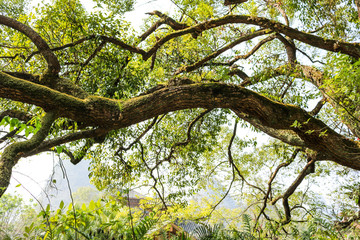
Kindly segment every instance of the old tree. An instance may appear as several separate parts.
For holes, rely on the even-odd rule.
[[[305,189],[298,188],[303,181],[338,176],[350,180],[338,188],[338,194],[348,193],[355,200],[351,209],[355,219],[359,197],[359,182],[356,178],[360,165],[360,124],[359,120],[360,56],[360,9],[359,1],[348,0],[300,1],[296,0],[206,1],[172,0],[174,12],[169,14],[155,10],[149,13],[140,33],[136,33],[126,21],[125,13],[133,7],[133,1],[97,1],[98,7],[90,13],[76,0],[57,0],[29,12],[21,0],[12,5],[2,1],[0,21],[1,27],[0,117],[3,128],[1,134],[2,149],[0,161],[0,196],[7,190],[14,166],[23,158],[51,150],[66,157],[75,164],[84,159],[90,159],[93,182],[100,188],[146,185],[154,190],[165,207],[202,187],[208,179],[221,179],[226,188],[225,195],[230,192],[253,199],[247,210],[252,209],[257,219],[269,220],[284,224],[294,220],[303,220],[316,213],[311,204],[316,198]],[[264,133],[272,137],[267,144],[256,146],[256,140],[246,137],[241,127]]]

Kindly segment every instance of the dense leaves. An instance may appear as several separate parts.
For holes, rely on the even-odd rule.
[[[0,67],[0,123],[1,131],[0,186],[2,195],[8,186],[12,169],[21,158],[48,151],[67,157],[73,163],[90,160],[91,180],[97,188],[111,193],[138,188],[156,195],[163,209],[186,207],[192,209],[190,197],[211,187],[210,200],[201,200],[199,213],[185,214],[176,217],[200,222],[205,219],[215,223],[200,230],[203,237],[233,238],[237,234],[244,238],[273,236],[305,238],[328,231],[329,236],[338,237],[339,228],[355,227],[358,219],[359,195],[357,176],[360,168],[359,81],[360,48],[359,43],[359,1],[342,0],[330,1],[264,0],[242,1],[200,1],[172,0],[174,12],[150,11],[140,31],[134,29],[124,16],[137,7],[134,1],[94,1],[92,10],[85,7],[80,0],[57,0],[40,5],[28,12],[27,2],[19,0],[9,5],[7,1],[0,1]],[[79,211],[78,222],[72,207],[66,214],[63,205],[57,214],[51,216],[49,208],[43,211],[47,223],[41,227],[51,237],[55,236],[50,227],[66,234],[90,237],[92,216],[86,207]],[[110,211],[97,217],[131,230],[131,237],[137,234],[124,223],[113,219],[114,212]],[[234,202],[232,214],[220,217],[221,204],[229,198]],[[104,234],[121,234],[109,231],[102,221],[99,225]],[[318,189],[327,184],[330,189],[324,193]],[[151,226],[139,221],[139,229]],[[239,222],[243,222],[244,235],[239,230]],[[261,131],[275,139],[265,138]],[[334,191],[341,199],[333,199]],[[226,221],[228,225],[214,225]],[[225,228],[238,230],[228,232]]]

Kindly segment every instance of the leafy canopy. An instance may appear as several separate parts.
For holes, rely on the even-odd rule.
[[[150,11],[140,31],[135,31],[124,14],[137,7],[133,1],[95,1],[96,8],[89,12],[79,0],[55,0],[27,12],[25,1],[18,0],[9,8],[6,1],[1,1],[0,34],[0,91],[1,143],[4,147],[0,159],[0,181],[3,194],[9,183],[12,169],[20,158],[48,151],[67,157],[74,164],[86,159],[91,161],[91,180],[99,189],[111,192],[141,187],[151,189],[165,209],[173,205],[187,206],[189,197],[212,183],[215,190],[223,194],[211,206],[210,216],[227,196],[232,196],[242,210],[237,214],[252,213],[252,229],[267,225],[265,234],[299,234],[297,222],[310,222],[320,216],[330,220],[346,215],[358,220],[359,194],[357,177],[360,166],[359,84],[360,46],[359,2],[346,0],[318,1],[281,0],[276,2],[267,0],[229,1],[201,1],[173,0],[174,11],[170,13]],[[335,184],[334,191],[340,193],[341,199],[333,199],[333,212],[320,197],[316,182]],[[273,138],[264,144],[254,137],[254,132],[267,134]],[[250,129],[248,138],[242,129]],[[341,179],[344,184],[335,182],[335,178]],[[343,220],[349,225],[355,221]]]

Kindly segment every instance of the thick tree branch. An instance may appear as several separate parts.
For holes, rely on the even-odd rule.
[[[48,45],[43,39],[40,35],[31,28],[26,25],[11,18],[1,15],[0,16],[0,24],[7,26],[16,30],[24,34],[34,43],[41,53],[45,59],[48,65],[48,69],[50,74],[57,75],[60,71],[60,65],[58,59],[50,49]]]
[[[280,34],[276,34],[276,36],[284,45],[287,53],[288,59],[288,61],[293,67],[296,63],[296,48],[294,43],[292,39],[286,38],[284,37]]]
[[[330,40],[322,38],[318,36],[307,33],[297,30],[285,25],[275,21],[270,20],[266,18],[243,15],[228,15],[221,18],[209,20],[198,24],[188,28],[171,33],[156,42],[154,46],[146,52],[143,56],[144,60],[146,60],[168,41],[174,38],[188,34],[192,34],[195,33],[199,34],[204,31],[221,26],[229,24],[240,23],[247,24],[251,24],[259,26],[265,29],[271,29],[271,30],[285,35],[292,39],[296,39],[297,40],[315,47],[329,51],[336,52],[340,52],[344,54],[358,58],[360,58],[360,43],[352,43],[342,42],[335,40]]]
[[[124,101],[92,96],[82,99],[71,96],[54,90],[47,87],[9,76],[5,74],[0,74],[0,97],[8,98],[13,100],[36,105],[48,110],[56,110],[60,117],[64,117],[108,130],[121,128],[173,111],[192,108],[203,108],[207,109],[218,108],[228,108],[232,110],[240,117],[244,119],[249,119],[261,126],[278,131],[292,132],[294,136],[301,140],[304,146],[323,154],[324,158],[355,169],[360,169],[360,148],[358,143],[347,139],[334,131],[319,120],[314,118],[304,110],[295,106],[278,103],[250,90],[234,85],[219,83],[201,83],[176,86],[168,85],[152,93]]]

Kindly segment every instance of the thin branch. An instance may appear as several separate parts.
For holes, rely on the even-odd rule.
[[[210,216],[211,216],[213,212],[214,212],[218,205],[220,205],[223,200],[227,197],[229,193],[236,178],[234,167],[232,167],[232,179],[228,188],[226,192],[220,200],[213,206],[212,207],[212,211],[207,215]],[[231,142],[229,145],[230,145],[233,143]]]
[[[229,61],[229,65],[231,66],[232,65],[237,61],[241,59],[246,59],[251,56],[266,43],[271,41],[276,38],[276,35],[274,34],[263,39],[254,47],[247,53],[243,55],[241,55],[235,56],[233,60]]]
[[[274,172],[271,176],[268,182],[268,189],[264,198],[263,206],[260,211],[256,219],[254,228],[256,227],[261,215],[263,214],[267,206],[267,203],[268,199],[271,200],[270,197],[269,198],[272,188],[272,183],[277,175],[280,169],[284,167],[286,167],[293,162],[297,155],[300,150],[301,149],[296,149],[293,153],[289,160],[283,163],[282,163],[276,168]]]
[[[59,137],[45,141],[42,143],[36,148],[24,154],[23,157],[28,157],[46,151],[51,151],[51,148],[70,142],[86,138],[91,138],[104,136],[105,135],[107,131],[103,129],[99,128],[98,129],[94,129],[81,131],[73,133],[72,133]]]
[[[320,111],[327,101],[327,100],[324,96],[317,104],[314,108],[309,114],[313,116],[316,116]]]
[[[127,147],[120,146],[118,150],[117,149],[117,154],[121,151],[126,151],[130,149],[134,144],[138,143],[143,136],[145,136],[148,131],[152,129],[151,128],[156,124],[154,123],[157,123],[158,116],[156,116],[151,123],[152,124],[149,124],[145,130]],[[165,116],[163,115],[159,121],[161,121],[161,119]]]
[[[298,51],[308,58],[312,63],[317,63],[315,62],[325,65],[325,63],[321,61],[317,60],[313,60],[307,53],[298,48],[295,49]]]
[[[154,170],[157,168],[158,164],[156,165],[154,166],[156,167],[150,168],[150,167],[147,163],[144,156],[144,150],[141,142],[139,142],[140,147],[141,151],[141,159],[147,168],[150,173],[150,175],[154,182],[153,186],[152,186],[157,193],[162,202],[162,203],[166,211],[167,209],[167,205],[164,198],[161,194],[159,190],[158,190],[156,186],[158,182],[158,180],[153,174]]]
[[[234,169],[235,169],[238,175],[241,179],[244,182],[249,186],[258,190],[264,194],[264,195],[266,194],[264,190],[259,187],[249,183],[244,177],[241,173],[237,166],[236,165],[233,160],[231,149],[232,142],[234,141],[236,135],[237,125],[238,123],[236,119],[235,123],[232,137],[231,138],[228,147],[228,158],[230,166]]]
[[[189,66],[179,68],[176,72],[175,74],[178,74],[184,72],[190,72],[200,67],[205,63],[212,59],[216,58],[216,57],[239,44],[252,39],[272,32],[267,29],[263,29],[265,30],[260,30],[248,35],[243,36],[236,40],[230,43],[224,47],[216,51],[215,51],[206,57],[199,61]]]
[[[288,199],[294,192],[304,179],[310,172],[307,170],[311,167],[312,167],[315,162],[315,158],[312,158],[303,169],[296,179],[289,187],[284,194],[279,196],[273,200],[272,200],[271,204],[274,205],[278,200],[282,198],[283,200],[283,205],[285,212],[285,219],[283,223],[284,224],[286,224],[290,222],[291,220],[291,213],[288,201]]]
[[[284,19],[287,26],[289,26],[289,20],[287,15],[284,9],[281,7],[282,3],[280,2],[275,2],[277,3],[268,0],[264,0],[266,3],[270,5],[275,7],[280,12]]]
[[[173,0],[171,0],[172,3],[181,10],[182,14],[188,17],[194,21],[195,23],[199,22],[191,16],[187,14],[187,11],[182,8]]]
[[[75,81],[75,84],[77,84],[80,78],[81,73],[84,67],[86,67],[90,62],[97,54],[97,53],[101,51],[101,49],[105,46],[106,42],[104,41],[100,43],[100,44],[88,58],[82,65],[81,63],[81,66],[78,72],[78,75]]]
[[[80,44],[84,42],[93,39],[95,39],[99,36],[95,35],[89,35],[89,36],[82,38],[74,42],[66,44],[62,46],[51,48],[51,51],[57,51],[72,47],[73,47]],[[40,51],[34,51],[26,58],[25,62],[27,62],[35,55],[40,53]]]

